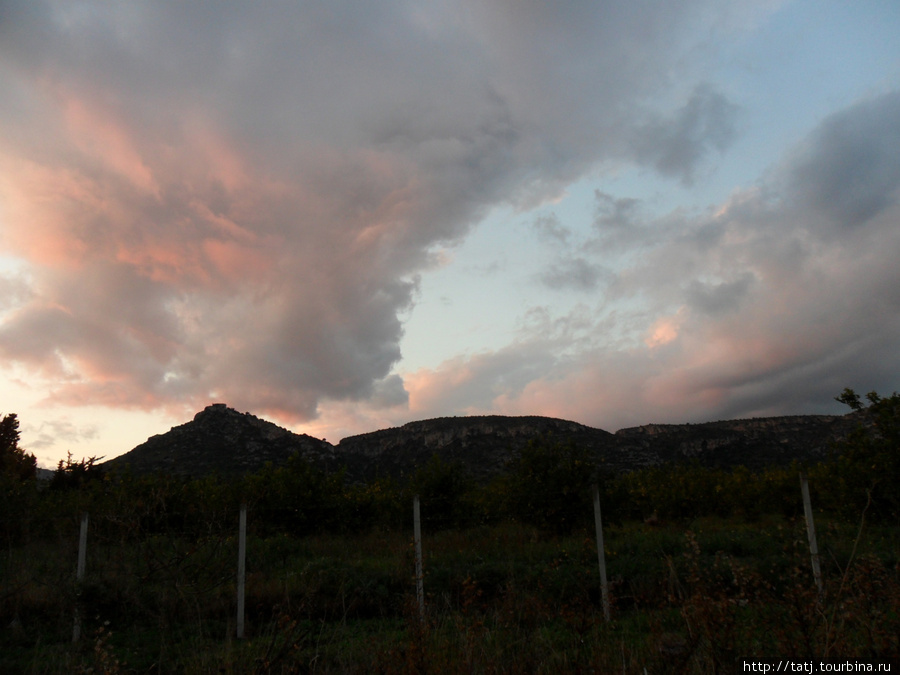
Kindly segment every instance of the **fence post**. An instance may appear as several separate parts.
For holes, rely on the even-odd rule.
[[[416,561],[416,576],[417,598],[420,617],[420,621],[424,623],[425,619],[424,591],[423,586],[423,566],[422,555],[421,532],[420,505],[419,495],[415,495],[413,503],[414,517],[414,534]]]
[[[599,569],[600,573],[602,604],[604,616],[606,622],[610,622],[610,608],[605,558],[605,551],[602,527],[602,523],[598,485],[593,484],[593,499]]]
[[[85,574],[87,537],[89,518],[88,512],[83,512],[81,517],[76,577],[76,601],[74,621],[72,642],[75,643],[79,642],[81,631],[81,620],[79,608],[79,604],[82,586]]]
[[[238,562],[237,585],[237,618],[236,637],[243,640],[244,634],[245,592],[246,560],[246,535],[247,503],[242,503],[240,508],[239,525],[239,543]]]
[[[818,592],[818,596],[820,603],[824,595],[824,590],[820,567],[819,555],[816,537],[815,526],[809,493],[808,480],[805,472],[801,471],[800,476],[801,489],[803,500],[811,558],[812,568]]]

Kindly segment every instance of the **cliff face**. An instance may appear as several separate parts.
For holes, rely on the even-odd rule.
[[[345,438],[336,446],[305,435],[295,434],[272,423],[216,403],[199,412],[192,421],[151,438],[128,453],[102,465],[118,471],[127,467],[135,474],[158,472],[195,476],[210,474],[235,475],[257,471],[268,462],[279,467],[294,453],[328,472],[344,467],[348,481],[363,481],[380,475],[400,478],[412,474],[436,454],[446,462],[460,462],[475,479],[484,480],[503,471],[531,439],[546,438],[565,443],[571,442],[588,449],[603,470],[615,473],[672,462],[696,461],[705,466],[726,468],[742,464],[755,470],[771,464],[787,464],[793,460],[818,461],[825,457],[832,442],[847,435],[859,421],[859,416],[790,416],[679,425],[649,425],[621,430],[614,434],[566,420],[534,416],[518,417],[491,416],[442,418],[413,422],[403,426]]]
[[[803,461],[820,461],[827,456],[831,443],[848,435],[859,421],[855,415],[831,416],[809,415],[746,419],[682,425],[649,425],[619,430],[616,434],[616,445],[623,452],[647,452],[656,457],[656,463],[695,459],[705,466],[726,468],[738,465],[745,465],[752,469],[760,469],[768,465],[788,464],[795,459]]]
[[[561,441],[572,441],[586,446],[600,454],[612,446],[613,434],[569,421],[543,417],[471,416],[473,417],[443,418],[413,422],[399,427],[346,438],[339,443],[336,450],[339,461],[346,463],[350,478],[366,479],[379,474],[399,477],[415,471],[416,467],[426,464],[435,453],[448,462],[460,462],[476,479],[483,479],[503,471],[508,463],[518,455],[529,440],[544,436],[550,436]]]

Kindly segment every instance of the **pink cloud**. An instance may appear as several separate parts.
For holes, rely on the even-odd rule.
[[[61,103],[63,120],[66,126],[66,135],[69,140],[86,159],[93,159],[106,170],[127,180],[138,190],[153,195],[158,195],[159,187],[152,170],[146,163],[134,141],[136,135],[134,130],[128,128],[109,111],[94,103],[90,103],[78,97],[68,96]]]

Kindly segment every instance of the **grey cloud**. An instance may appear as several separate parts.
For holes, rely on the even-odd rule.
[[[558,218],[555,214],[538,216],[533,223],[532,227],[540,239],[547,242],[558,244],[566,244],[571,234],[571,230],[561,224]]]
[[[79,426],[74,424],[67,419],[42,422],[36,429],[24,429],[32,438],[28,445],[30,450],[37,451],[47,447],[58,445],[62,442],[79,444],[96,439],[99,433],[98,429],[95,425]]]
[[[373,387],[373,393],[368,399],[371,406],[376,409],[407,405],[409,400],[409,395],[404,386],[403,379],[398,375],[394,374],[376,382]]]
[[[536,276],[539,283],[552,290],[559,291],[571,290],[583,292],[596,290],[601,284],[611,281],[614,275],[605,267],[576,252],[578,248],[588,251],[594,247],[590,241],[578,243],[572,240],[572,230],[562,225],[554,213],[536,218],[531,226],[540,240],[552,245],[555,259]]]
[[[739,304],[750,289],[755,280],[754,274],[748,272],[741,275],[738,279],[716,283],[710,283],[697,280],[691,281],[686,290],[687,302],[692,306],[709,315],[718,316],[738,309]]]
[[[643,249],[651,251],[662,241],[667,241],[678,236],[699,238],[697,244],[701,246],[708,233],[685,227],[685,214],[678,210],[662,216],[651,216],[642,199],[627,197],[617,197],[595,189],[595,203],[592,235],[584,242],[583,251],[592,255],[607,256],[618,254],[633,254]]]
[[[690,184],[699,165],[712,149],[722,152],[728,148],[736,135],[735,121],[739,108],[719,92],[709,86],[700,86],[695,89],[687,103],[670,118],[656,119],[640,126],[635,130],[631,145],[638,161],[652,164],[661,174],[678,178],[683,184]]]
[[[624,228],[634,226],[639,214],[640,200],[632,198],[617,198],[598,189],[595,193],[595,199],[596,203],[595,210],[594,226],[601,230],[609,228]]]
[[[612,273],[601,265],[590,261],[583,257],[570,257],[566,256],[551,265],[540,274],[539,279],[547,287],[554,290],[566,290],[589,291],[596,290],[601,283],[608,281],[613,277]]]
[[[819,128],[790,166],[788,179],[799,203],[798,208],[823,218],[824,231],[836,227],[840,230],[854,229],[865,224],[897,203],[900,184],[900,92],[895,92],[862,102],[830,117]]]

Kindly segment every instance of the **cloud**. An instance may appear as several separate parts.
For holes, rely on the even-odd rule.
[[[539,280],[547,287],[553,290],[593,291],[604,281],[609,281],[615,276],[603,267],[582,257],[571,257],[567,256],[552,264],[539,275]]]
[[[0,276],[0,312],[10,308],[16,307],[29,299],[31,291],[26,280],[16,276]]]
[[[557,216],[552,214],[537,216],[532,224],[532,228],[540,242],[548,244],[553,260],[540,272],[535,275],[536,280],[542,285],[550,290],[583,292],[594,291],[602,284],[610,284],[616,277],[608,268],[591,259],[591,254],[596,252],[596,242],[575,236],[571,229],[561,224]],[[623,199],[614,204],[611,208],[630,212],[636,209],[636,201]]]
[[[194,410],[215,397],[237,407],[297,421],[313,419],[324,400],[363,401],[392,406],[403,397],[390,371],[400,359],[401,319],[415,301],[417,274],[428,266],[433,245],[458,241],[497,203],[524,209],[558,195],[564,186],[604,159],[626,157],[684,179],[709,148],[722,148],[730,138],[731,109],[720,93],[701,88],[675,116],[660,111],[647,128],[661,143],[659,152],[636,146],[623,149],[620,139],[632,137],[636,110],[653,109],[652,97],[668,82],[664,71],[702,39],[733,24],[731,3],[555,3],[435,3],[425,6],[320,2],[177,4],[143,1],[112,7],[104,3],[34,0],[5,3],[0,32],[0,190],[3,250],[28,266],[30,296],[18,298],[0,323],[0,355],[29,367],[57,403]],[[560,271],[557,279],[591,286],[591,266]]]
[[[610,429],[651,422],[682,422],[798,412],[841,412],[831,399],[845,387],[893,392],[900,375],[896,346],[900,341],[900,268],[895,264],[900,246],[900,205],[895,198],[898,183],[892,176],[893,158],[900,156],[900,112],[894,92],[852,106],[826,119],[788,159],[755,186],[736,192],[727,202],[706,214],[662,218],[632,229],[633,247],[640,252],[606,292],[606,301],[556,318],[546,307],[536,311],[515,342],[502,349],[452,361],[410,378],[410,406],[425,414],[440,411],[555,415]],[[834,179],[848,172],[849,194],[838,197],[838,210],[809,197],[835,190]],[[856,193],[849,166],[864,176],[878,173],[875,183]],[[516,373],[514,386],[506,386],[497,373]],[[865,205],[879,204],[874,213]]]
[[[594,227],[601,230],[632,227],[639,215],[640,201],[633,198],[617,198],[598,189],[594,192],[596,204],[595,210]]]
[[[659,319],[652,325],[644,342],[651,350],[665,345],[675,341],[678,337],[683,318],[677,314],[676,315],[663,317]]]
[[[571,235],[571,230],[561,224],[558,218],[555,214],[551,214],[537,217],[532,226],[538,237],[542,241],[553,244],[565,245]]]
[[[34,429],[30,429],[26,426],[22,431],[28,433],[32,438],[28,445],[28,450],[36,452],[61,442],[78,444],[96,439],[98,435],[98,427],[91,425],[77,426],[67,419],[58,419],[60,420],[44,421]]]
[[[713,150],[724,152],[736,137],[735,121],[739,108],[727,99],[725,95],[708,85],[701,85],[696,88],[682,108],[669,118],[653,118],[636,129],[631,145],[638,161],[650,163],[663,175],[679,178],[682,183],[688,185],[692,183],[694,174],[702,160]]]
[[[900,157],[896,154],[900,143],[900,92],[893,93],[861,102],[849,109],[826,119],[811,139],[800,149],[788,170],[797,209],[819,219],[816,229],[852,229],[861,227],[896,205],[900,194]]]
[[[707,314],[715,316],[736,310],[741,300],[748,292],[755,279],[754,274],[745,271],[739,278],[730,281],[712,282],[706,282],[695,279],[688,284],[686,290],[686,298],[689,305]]]

